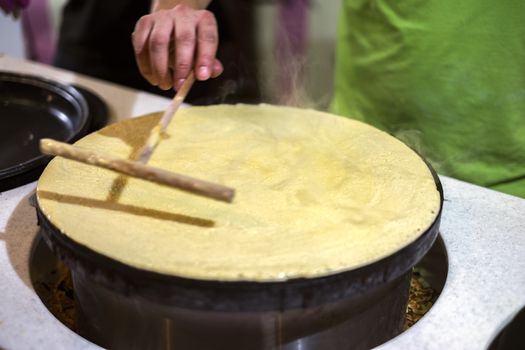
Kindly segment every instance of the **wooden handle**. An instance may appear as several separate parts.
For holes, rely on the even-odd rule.
[[[231,203],[235,193],[234,189],[228,187],[160,169],[135,162],[122,159],[113,158],[100,153],[83,149],[64,143],[50,139],[45,138],[40,140],[40,149],[42,153],[50,155],[59,156],[76,161],[108,169],[123,174],[179,189],[184,191],[203,196],[226,202]]]
[[[188,76],[170,103],[159,122],[150,132],[149,136],[145,144],[139,153],[138,162],[144,164],[146,164],[150,158],[160,139],[161,134],[164,132],[180,106],[191,88],[195,80],[195,76],[193,71],[190,71]]]

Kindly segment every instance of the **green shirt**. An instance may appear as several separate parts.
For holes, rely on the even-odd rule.
[[[525,19],[525,3],[521,0],[490,1],[486,0],[343,0],[338,37],[335,94],[331,109],[336,113],[358,119],[381,128],[402,139],[417,150],[430,161],[439,173],[519,196],[525,197]]]

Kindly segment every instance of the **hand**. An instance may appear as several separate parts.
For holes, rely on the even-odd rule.
[[[184,4],[180,4],[168,10],[160,10],[140,18],[136,25],[132,38],[137,63],[141,73],[152,85],[159,86],[162,90],[167,90],[173,87],[178,90],[192,68],[198,80],[205,80],[219,76],[223,70],[221,62],[215,57],[218,45],[218,34],[217,25],[214,15],[206,10],[196,10]]]
[[[18,17],[20,10],[28,6],[29,2],[29,0],[0,0],[0,7],[3,11],[5,13],[8,15],[12,13],[14,17]]]

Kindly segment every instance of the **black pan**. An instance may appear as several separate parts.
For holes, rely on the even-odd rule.
[[[50,158],[39,153],[38,143],[41,138],[47,137],[70,143],[75,141],[86,134],[92,126],[99,128],[107,121],[107,109],[104,102],[93,93],[83,88],[78,88],[35,76],[8,72],[0,72],[0,192],[17,187],[37,179]],[[98,115],[94,121],[90,108]]]
[[[264,311],[289,309],[320,305],[357,294],[398,278],[418,262],[430,248],[438,235],[443,201],[443,190],[439,179],[434,170],[430,168],[441,198],[440,210],[434,222],[418,239],[399,251],[381,260],[357,269],[317,278],[307,279],[299,278],[281,282],[225,282],[190,279],[139,269],[112,259],[76,242],[63,233],[52,224],[36,203],[37,216],[45,240],[53,251],[69,265],[73,271],[94,276],[96,281],[115,291],[126,294],[133,294],[145,296],[151,300],[187,308],[220,311]]]
[[[438,234],[443,196],[440,180],[430,167],[441,198],[440,210],[434,222],[418,239],[390,256],[360,268],[316,278],[300,278],[279,282],[262,282],[246,281],[230,282],[193,279],[159,273],[127,265],[91,249],[73,240],[57,228],[41,210],[37,201],[36,208],[42,236],[49,246],[70,268],[79,309],[78,329],[81,334],[104,348],[171,348],[172,344],[178,349],[283,349],[368,349],[378,345],[399,333],[405,313],[410,283],[411,268],[429,251]],[[110,226],[106,226],[108,235],[112,234]],[[98,225],[107,224],[103,220]]]
[[[427,252],[433,244],[438,234],[443,198],[442,188],[437,175],[433,172],[437,188],[441,195],[440,211],[434,222],[417,240],[395,253],[381,260],[357,269],[317,278],[301,278],[280,282],[256,282],[250,281],[228,282],[189,279],[135,268],[112,259],[74,241],[54,226],[35,203],[42,237],[54,253],[65,261],[70,268],[79,308],[77,323],[79,333],[91,341],[105,348],[169,348],[198,350],[211,349],[251,349],[255,350],[278,349],[286,350],[305,349],[370,349],[399,334],[404,319],[410,284],[411,269]]]

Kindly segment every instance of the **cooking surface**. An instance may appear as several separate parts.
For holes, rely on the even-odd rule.
[[[525,296],[522,292],[525,288],[525,230],[523,224],[525,213],[525,200],[505,195],[445,177],[441,177],[444,186],[445,200],[441,225],[441,234],[446,246],[449,258],[449,274],[442,294],[428,314],[412,328],[379,348],[384,349],[441,349],[445,348],[474,349],[484,349],[511,317],[525,305]],[[29,205],[26,197],[35,190],[35,182],[0,194],[0,282],[0,347],[8,349],[41,349],[45,348],[62,349],[98,349],[98,347],[76,335],[51,315],[34,292],[28,272],[28,263],[31,246],[37,230],[34,208]],[[115,114],[113,120],[160,110],[167,106],[168,100],[145,94],[137,94],[132,91],[50,68],[5,57],[0,57],[0,63],[3,68],[47,75],[51,78],[80,83],[91,87],[105,97]]]
[[[113,172],[61,158],[54,158],[38,182],[38,204],[49,221],[71,239],[99,253],[138,268],[181,277],[212,280],[272,281],[303,277],[311,278],[354,269],[387,257],[413,242],[425,232],[435,220],[440,208],[440,196],[430,170],[418,155],[393,137],[365,124],[317,111],[266,105],[221,105],[210,107],[193,107],[181,110],[167,131],[167,137],[158,146],[148,164],[167,170],[230,186],[236,189],[236,198],[231,205],[139,180],[123,177]],[[110,152],[117,158],[133,157],[144,142],[151,127],[157,123],[157,115],[137,118],[105,128],[80,140],[76,145],[86,149]]]

